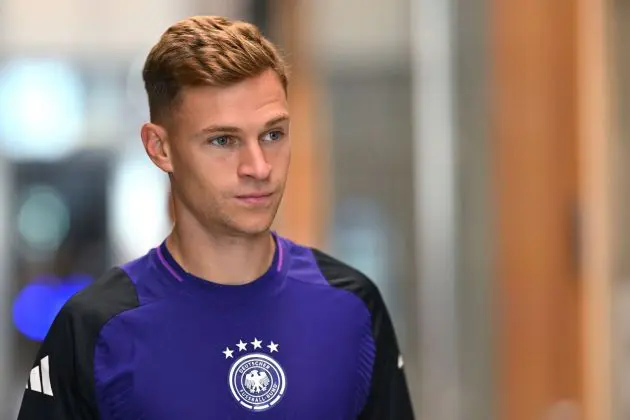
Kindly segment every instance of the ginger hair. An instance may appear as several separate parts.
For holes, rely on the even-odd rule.
[[[148,54],[143,70],[143,79],[148,98],[151,122],[159,122],[169,117],[176,105],[182,91],[186,87],[208,86],[225,87],[256,76],[270,69],[277,74],[286,93],[288,86],[288,78],[286,65],[276,46],[261,34],[260,30],[254,25],[243,21],[232,21],[224,17],[216,16],[195,16],[177,22],[166,30]]]

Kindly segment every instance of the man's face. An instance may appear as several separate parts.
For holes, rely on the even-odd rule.
[[[184,90],[168,137],[174,199],[179,202],[183,218],[192,215],[206,228],[216,232],[252,235],[262,233],[269,229],[277,212],[284,191],[290,159],[289,122],[289,111],[285,92],[276,74],[270,70],[260,75],[228,87],[197,87]]]

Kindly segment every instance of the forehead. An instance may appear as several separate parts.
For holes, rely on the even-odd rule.
[[[189,87],[182,91],[176,119],[183,129],[195,131],[202,129],[210,125],[226,125],[238,127],[244,130],[265,124],[268,120],[282,114],[288,114],[288,105],[285,91],[277,75],[270,70],[260,75],[226,87],[213,87],[209,86]]]

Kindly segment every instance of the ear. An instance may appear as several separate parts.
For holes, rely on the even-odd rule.
[[[156,124],[150,123],[145,123],[141,129],[141,136],[144,147],[147,154],[154,164],[163,171],[169,173],[173,173],[173,168],[171,160],[171,153],[167,131],[162,127]]]

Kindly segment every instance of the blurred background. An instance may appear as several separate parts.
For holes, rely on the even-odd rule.
[[[630,214],[630,118],[630,26],[630,0],[107,0],[0,0],[0,420],[15,418],[35,352],[61,304],[112,265],[140,256],[159,243],[169,231],[167,179],[146,159],[139,136],[140,125],[149,118],[140,72],[148,50],[170,24],[189,15],[216,14],[253,21],[286,52],[293,73],[290,92],[294,154],[291,178],[276,229],[295,240],[322,248],[362,270],[378,284],[394,320],[419,420],[625,420],[630,418],[630,225],[625,222]]]

